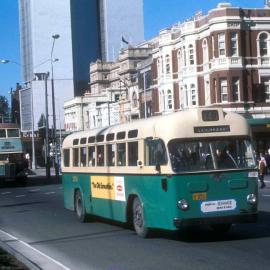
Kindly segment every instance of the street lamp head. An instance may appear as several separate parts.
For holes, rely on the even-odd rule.
[[[59,34],[55,34],[53,35],[52,36],[53,39],[57,39],[61,36]]]
[[[10,62],[9,60],[5,59],[1,59],[1,63],[4,64],[6,64]]]

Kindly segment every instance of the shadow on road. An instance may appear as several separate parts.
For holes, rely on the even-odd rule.
[[[27,178],[26,182],[22,182],[13,180],[5,180],[5,181],[0,183],[0,188],[11,188],[29,186],[40,186],[44,185],[61,184],[62,182],[61,176],[57,178],[56,176],[51,176],[49,179],[45,176],[37,176],[33,175],[33,176]]]
[[[151,238],[161,238],[186,242],[193,243],[209,242],[228,241],[244,240],[270,237],[270,213],[263,211],[259,211],[258,219],[257,223],[236,224],[232,226],[229,232],[225,233],[219,233],[215,232],[209,227],[205,226],[185,228],[181,229],[177,232],[159,231],[154,231]]]

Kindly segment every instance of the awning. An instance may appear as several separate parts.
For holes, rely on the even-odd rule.
[[[266,125],[264,126],[269,125],[270,127],[270,118],[248,118],[247,121],[249,124],[249,125],[254,126],[259,126]]]

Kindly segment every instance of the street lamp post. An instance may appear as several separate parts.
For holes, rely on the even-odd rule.
[[[55,102],[54,83],[53,61],[53,53],[55,42],[55,40],[59,38],[61,36],[58,34],[54,34],[53,36],[52,34],[53,42],[50,56],[51,68],[51,84],[52,100],[52,104],[53,122],[53,144],[54,154],[54,158],[55,174],[57,178],[59,175],[59,171],[57,159],[56,134],[56,119],[55,106]]]

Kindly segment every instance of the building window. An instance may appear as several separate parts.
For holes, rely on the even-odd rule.
[[[232,81],[232,94],[233,102],[238,102],[239,100],[239,78],[233,78]]]
[[[209,58],[208,53],[208,46],[207,41],[208,40],[204,39],[202,44],[203,54],[203,63],[208,63],[209,59],[207,58]]]
[[[213,56],[211,57],[215,58],[215,40],[213,35],[212,38],[212,54]]]
[[[166,74],[169,74],[170,72],[170,56],[168,55],[166,55]]]
[[[225,78],[221,78],[220,81],[220,92],[221,102],[228,102],[228,92],[227,79]]]
[[[160,78],[161,74],[161,62],[159,57],[157,60],[157,68],[158,78]]]
[[[270,99],[270,77],[263,77],[262,79],[261,77],[261,82],[263,86],[264,91],[264,95],[265,99],[263,99],[269,101]]]
[[[268,35],[265,33],[261,33],[263,34],[260,34],[259,38],[259,42],[260,56],[263,57],[268,55],[268,50],[267,41]]]
[[[185,66],[186,66],[186,51],[184,46],[182,49],[182,65]]]
[[[194,52],[193,45],[189,45],[189,63],[190,65],[194,65]]]
[[[231,33],[231,56],[238,56],[238,34],[236,33]]]
[[[218,44],[219,56],[225,56],[225,35],[226,34],[222,33],[218,35]]]
[[[191,94],[191,104],[192,106],[196,106],[196,102],[197,104],[196,99],[196,89],[194,84],[191,84],[191,90],[190,88]]]
[[[182,56],[181,49],[179,49],[177,53],[177,59],[178,69],[178,73],[181,69],[181,65],[182,59],[181,60]]]
[[[173,103],[172,92],[173,91],[169,90],[167,92],[167,106],[170,111],[173,107]]]
[[[132,95],[132,105],[133,107],[137,107],[138,103],[137,95],[135,91],[134,91]]]

